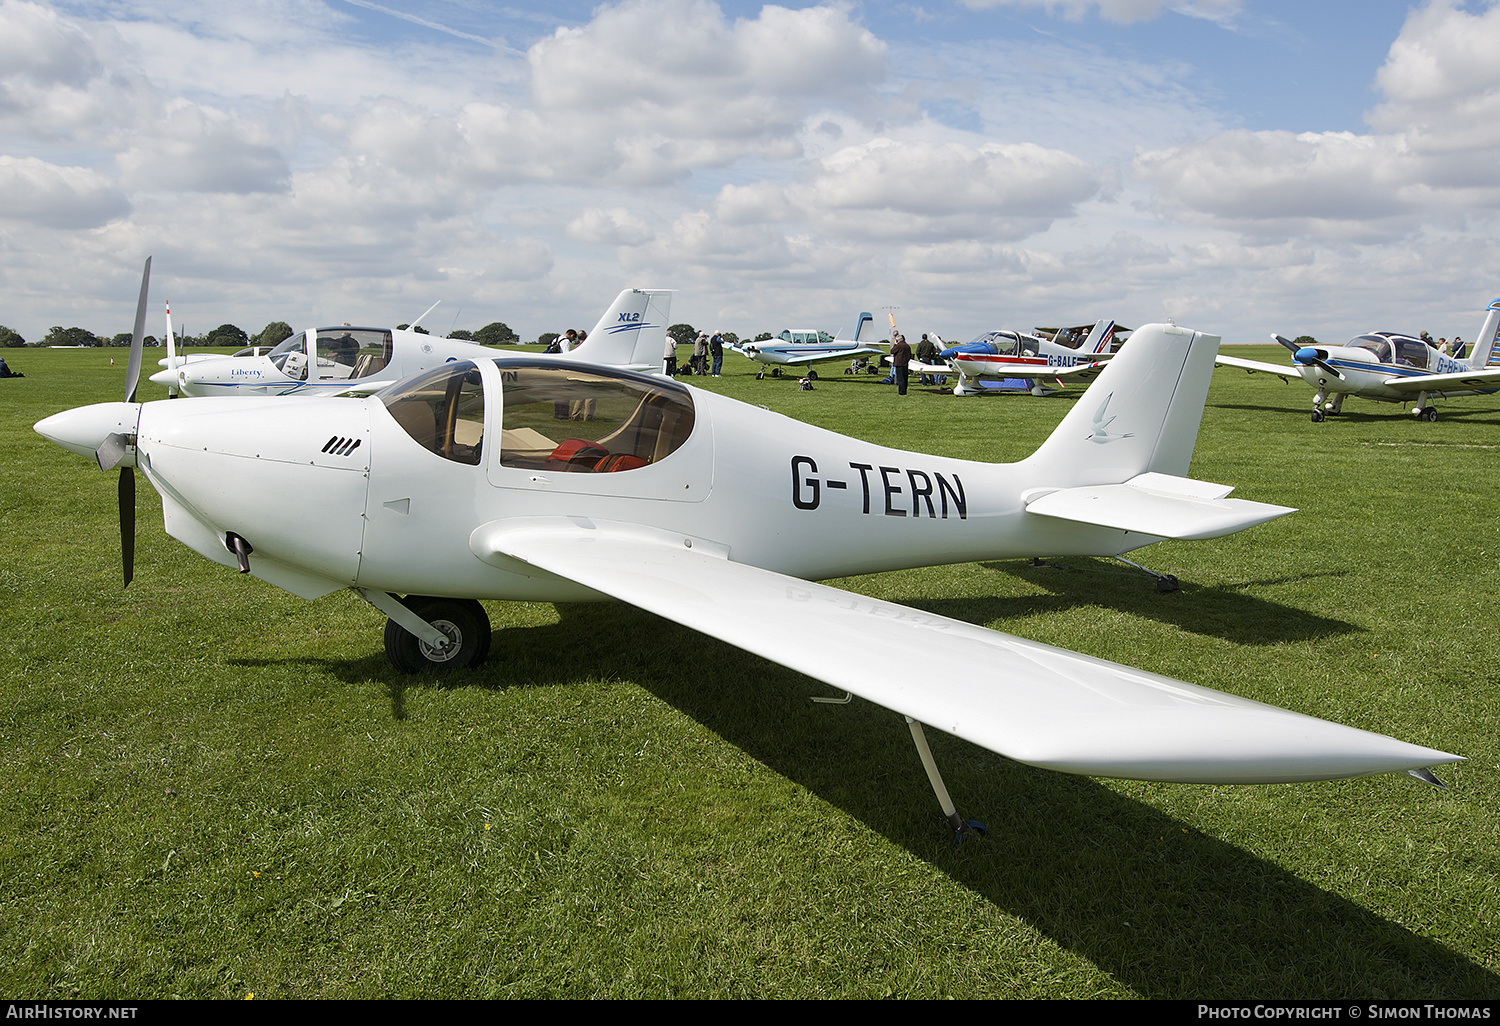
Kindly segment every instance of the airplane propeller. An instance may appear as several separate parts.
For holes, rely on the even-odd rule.
[[[130,447],[136,442],[136,432],[117,432],[106,435],[95,451],[95,456],[101,471],[108,471],[119,464],[118,505],[121,539],[121,550],[124,585],[128,587],[133,577],[136,516],[136,491],[133,460],[124,462]],[[145,262],[127,367],[125,403],[135,407],[135,421],[138,428],[140,407],[136,398],[142,355],[151,259],[148,255]]]
[[[1309,347],[1301,347],[1294,342],[1274,333],[1272,339],[1292,353],[1294,362],[1305,365],[1310,364],[1316,366],[1332,377],[1342,380],[1346,380],[1345,375],[1322,359],[1320,351]]]

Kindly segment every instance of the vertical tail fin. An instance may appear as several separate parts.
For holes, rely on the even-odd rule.
[[[852,341],[861,342],[867,341],[863,335],[866,328],[873,326],[873,317],[871,313],[867,312],[862,312],[858,315],[856,328],[852,336]]]
[[[1097,321],[1081,346],[1082,351],[1093,354],[1109,353],[1113,341],[1115,322],[1111,319]]]
[[[1165,324],[1151,324],[1137,330],[1041,447],[1026,462],[1044,465],[1060,486],[1121,483],[1147,471],[1182,477],[1187,474],[1208,391],[1220,338]]]
[[[1500,297],[1489,304],[1483,325],[1473,342],[1473,349],[1467,360],[1470,369],[1476,370],[1491,366],[1500,365]]]
[[[626,289],[622,291],[591,331],[584,343],[570,352],[569,358],[615,366],[661,370],[670,313],[671,290]]]

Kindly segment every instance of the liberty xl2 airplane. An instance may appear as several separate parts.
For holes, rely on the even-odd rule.
[[[195,397],[240,396],[371,394],[404,377],[456,360],[483,360],[496,350],[474,342],[442,338],[414,330],[421,317],[408,330],[344,326],[306,330],[294,334],[264,354],[251,350],[232,356],[212,354],[177,355],[168,306],[166,339],[169,355],[159,363],[165,368],[149,380],[167,386],[170,394]],[[659,366],[670,315],[671,290],[623,289],[583,343],[572,351],[551,358],[591,361],[642,370]]]
[[[660,376],[504,353],[434,367],[368,399],[198,399],[139,404],[134,395],[147,297],[143,279],[125,401],[71,409],[37,423],[39,434],[110,469],[120,467],[120,513],[126,582],[133,571],[134,468],[161,494],[166,532],[203,556],[310,600],[349,587],[387,616],[385,651],[403,672],[479,665],[490,647],[490,625],[478,598],[547,601],[624,600],[904,714],[938,801],[960,840],[973,826],[958,815],[927,746],[924,723],[1030,765],[1079,774],[1179,782],[1242,783],[1316,780],[1405,770],[1436,783],[1427,768],[1459,757],[824,585],[812,580],[919,566],[1044,554],[1116,556],[1166,538],[1214,538],[1291,513],[1286,507],[1225,497],[1231,488],[1186,478],[1219,339],[1169,325],[1142,327],[1033,456],[1014,464],[989,464],[890,449],[821,429]]]
[[[1294,367],[1219,355],[1215,363],[1253,373],[1269,373],[1288,381],[1294,373],[1316,388],[1311,415],[1312,423],[1322,422],[1326,415],[1341,413],[1344,399],[1350,395],[1382,402],[1403,403],[1416,399],[1411,411],[1420,421],[1435,422],[1438,414],[1433,399],[1500,392],[1500,346],[1500,298],[1489,304],[1484,323],[1466,360],[1443,354],[1421,338],[1390,332],[1372,332],[1355,337],[1343,346],[1301,346],[1273,333],[1274,341],[1291,351]]]

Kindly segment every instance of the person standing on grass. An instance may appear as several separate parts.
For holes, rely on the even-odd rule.
[[[894,333],[894,339],[891,350],[892,363],[899,395],[907,395],[908,373],[909,366],[912,356],[912,352],[903,335],[899,331]]]

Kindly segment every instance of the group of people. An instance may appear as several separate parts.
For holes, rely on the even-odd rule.
[[[544,351],[549,354],[566,353],[583,343],[587,338],[587,332],[569,328],[563,334],[556,336]]]
[[[700,332],[694,342],[693,354],[686,366],[679,368],[676,356],[677,341],[668,333],[664,349],[664,370],[669,377],[680,374],[721,376],[725,342],[721,332],[716,331],[711,336],[705,332]]]
[[[910,363],[914,357],[919,363],[930,365],[938,362],[938,357],[941,350],[929,337],[927,333],[923,333],[914,353],[900,331],[893,331],[891,351],[893,375],[885,381],[897,384],[898,395],[907,395],[908,380]],[[946,376],[940,376],[921,374],[918,382],[923,385],[946,383]]]
[[[1444,355],[1448,355],[1461,360],[1464,356],[1465,344],[1459,336],[1455,336],[1450,343],[1448,339],[1440,337],[1436,342],[1426,331],[1422,331],[1419,336],[1421,340],[1431,346]]]

